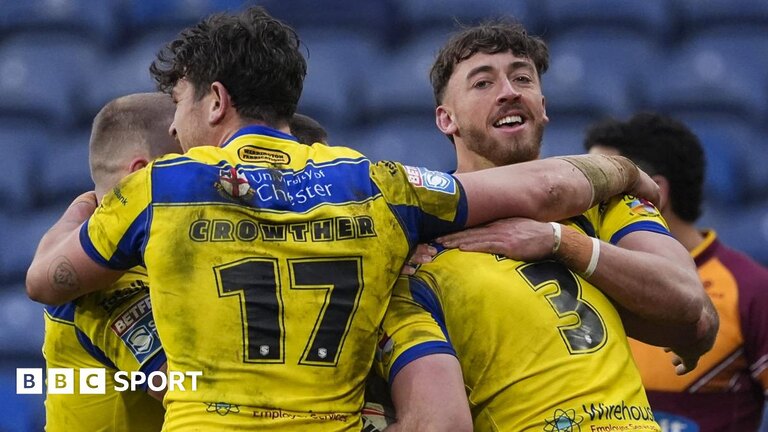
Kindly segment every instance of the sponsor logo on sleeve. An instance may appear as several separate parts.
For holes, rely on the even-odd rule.
[[[406,172],[408,176],[408,181],[415,186],[424,188],[432,191],[450,194],[455,194],[456,190],[456,186],[455,179],[449,174],[437,171],[432,171],[422,167],[417,167],[405,166]]]
[[[657,217],[659,216],[659,212],[652,203],[642,198],[629,197],[625,200],[625,204],[629,207],[631,213],[638,215],[644,216]]]
[[[140,365],[142,364],[161,348],[161,344],[157,332],[151,308],[150,297],[146,295],[129,307],[113,321],[110,327],[115,334],[120,338]]]

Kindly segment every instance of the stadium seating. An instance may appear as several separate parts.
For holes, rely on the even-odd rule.
[[[625,116],[633,110],[636,102],[636,84],[643,78],[637,67],[641,62],[654,63],[652,43],[644,38],[622,31],[605,30],[607,31],[587,32],[579,31],[563,35],[550,46],[550,69],[542,78],[544,94],[547,98],[547,109],[552,115],[561,114],[569,115],[580,114],[587,114],[593,117],[600,117],[608,115]]]
[[[405,46],[387,56],[379,56],[369,70],[371,74],[366,101],[366,120],[378,122],[387,118],[405,115],[431,116],[434,112],[434,98],[429,78],[430,67],[435,58],[440,41],[445,41],[446,35],[440,31],[436,33],[424,34],[415,42]]]
[[[41,176],[35,164],[43,154],[51,149],[51,142],[49,134],[37,124],[27,122],[13,123],[7,122],[0,122],[0,148],[8,149],[0,160],[0,170],[3,174],[0,178],[0,212],[15,215],[19,217],[28,213],[36,201],[41,183]]]
[[[465,0],[394,0],[400,19],[399,29],[404,35],[401,39],[414,40],[420,38],[420,34],[439,31],[445,33],[452,31],[457,22],[468,25],[492,18],[507,16],[521,22],[529,29],[535,32],[538,27],[538,18],[534,2],[526,0],[518,0],[513,2],[502,0],[473,0],[470,8]]]
[[[80,95],[82,90],[91,79],[99,52],[92,44],[79,38],[47,34],[22,34],[4,39],[0,45],[0,92],[3,96],[0,100],[0,116],[6,115],[30,117],[47,123],[52,127],[69,127],[76,123],[78,110],[81,103]]]
[[[330,130],[349,127],[360,119],[363,102],[376,57],[381,48],[376,44],[378,40],[357,37],[347,31],[329,30],[322,31],[308,31],[302,36],[306,50],[308,72],[298,110],[317,119]]]
[[[762,121],[768,112],[768,100],[766,92],[765,72],[756,67],[757,62],[738,57],[705,45],[700,45],[695,41],[688,41],[677,50],[670,52],[659,65],[655,80],[646,82],[644,86],[647,106],[675,115],[682,115],[688,113],[702,113],[732,115],[758,123]]]
[[[38,201],[47,206],[62,204],[67,205],[77,196],[84,192],[94,189],[89,170],[89,144],[90,129],[84,129],[75,133],[60,136],[55,139],[55,146],[42,153],[37,164],[39,170],[41,183],[40,192],[37,197]]]
[[[456,168],[455,151],[450,141],[442,135],[434,124],[434,118],[425,116],[408,117],[391,119],[362,130],[359,135],[350,139],[349,145],[356,148],[372,160],[396,160],[412,166],[422,166],[437,170],[449,171]]]
[[[768,3],[758,0],[676,0],[675,2],[681,26],[687,35],[693,35],[701,31],[708,31],[718,27],[731,27],[738,28],[753,27],[757,30],[761,28],[764,33],[768,27]]]
[[[656,37],[661,42],[668,37],[674,26],[674,16],[670,7],[670,2],[665,0],[546,0],[542,4],[542,28],[546,34],[554,34],[571,31],[575,29],[617,29],[629,31],[650,37]]]
[[[117,97],[132,93],[140,92],[155,91],[156,86],[149,73],[149,66],[155,59],[157,54],[175,35],[176,31],[163,30],[151,32],[135,41],[130,45],[121,50],[99,59],[99,67],[101,72],[98,78],[92,81],[84,93],[84,106],[81,115],[83,121],[88,125],[97,112],[108,102]]]
[[[583,143],[586,131],[586,126],[592,123],[595,119],[589,119],[579,116],[564,116],[562,117],[550,117],[550,123],[546,126],[543,138],[541,153],[542,157],[558,156],[572,154],[582,154],[585,152],[583,148]]]
[[[0,245],[0,262],[2,273],[2,280],[6,283],[23,282],[27,270],[31,262],[38,243],[44,234],[60,217],[65,207],[60,205],[52,208],[39,209],[33,212],[27,212],[23,214],[16,213],[2,219],[2,225],[1,230],[3,241]]]
[[[24,0],[2,2],[0,17],[0,35],[18,32],[64,34],[73,35],[96,42],[104,46],[113,45],[119,37],[119,28],[116,10],[119,0],[100,0],[95,2],[90,0]]]
[[[178,31],[187,26],[195,23],[200,19],[212,13],[230,10],[240,10],[243,6],[243,0],[175,0],[153,1],[134,1],[123,1],[121,12],[123,16],[125,26],[130,34],[142,35],[148,31],[167,30]]]

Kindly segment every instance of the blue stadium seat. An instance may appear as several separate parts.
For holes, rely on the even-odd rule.
[[[22,283],[37,246],[44,233],[56,222],[63,212],[67,205],[39,210],[12,213],[11,217],[5,217],[2,223],[3,241],[0,245],[0,263],[2,267],[2,280],[7,283],[12,282]]]
[[[551,121],[545,128],[541,153],[541,158],[556,156],[585,153],[583,145],[586,129],[593,120],[580,117],[556,117],[550,119]]]
[[[116,9],[118,0],[102,0],[98,1],[86,0],[23,0],[21,1],[8,1],[2,2],[0,18],[0,33],[33,32],[37,33],[41,32],[60,33],[75,35],[97,42],[104,46],[112,45],[119,36]]]
[[[757,30],[749,27],[733,26],[719,27],[709,30],[703,29],[685,39],[682,44],[686,49],[701,53],[711,52],[722,58],[726,64],[734,63],[737,67],[744,66],[762,72],[762,79],[768,79],[768,39],[765,34],[767,29]]]
[[[24,284],[22,283],[3,287],[0,291],[0,327],[0,346],[4,346],[3,357],[12,355],[26,357],[40,354],[40,350],[42,346],[44,331],[43,305],[34,302],[27,297]],[[31,364],[26,367],[33,367],[37,365]],[[25,367],[20,363],[17,367]]]
[[[108,102],[114,98],[133,93],[156,91],[156,86],[149,72],[149,66],[155,59],[158,52],[175,37],[175,32],[163,31],[149,33],[123,49],[109,56],[102,57],[99,66],[102,72],[97,79],[92,82],[85,93],[84,111],[83,116],[90,122],[98,111]]]
[[[7,432],[38,432],[43,430],[45,421],[44,404],[44,395],[16,395],[16,368],[44,368],[44,362],[39,357],[40,346],[35,358],[23,357],[18,357],[12,352],[7,353],[9,358],[4,360],[0,368],[0,417],[0,431]],[[42,317],[38,315],[39,321],[42,322]]]
[[[547,99],[547,110],[553,115],[562,115],[587,114],[592,117],[612,116],[626,116],[633,110],[636,102],[633,96],[642,77],[637,71],[649,63],[654,63],[653,46],[648,40],[626,32],[609,30],[604,32],[578,32],[568,33],[551,45],[551,59],[550,70],[542,77],[543,85],[543,92]]]
[[[39,200],[46,205],[61,204],[65,206],[78,195],[94,188],[89,169],[89,144],[90,130],[86,129],[75,133],[57,137],[54,145],[49,146],[37,161],[37,167],[41,177],[41,184]]]
[[[732,26],[738,28],[751,27],[762,28],[764,32],[768,25],[768,2],[757,0],[677,0],[676,3],[682,26],[690,36],[701,31],[709,31],[715,27],[726,26]]]
[[[409,39],[419,38],[421,33],[439,31],[448,33],[456,30],[456,22],[468,25],[477,23],[490,18],[509,17],[524,24],[529,32],[535,33],[538,28],[538,17],[533,3],[526,0],[520,0],[512,2],[503,0],[474,0],[469,8],[466,0],[394,0],[401,23],[399,27],[409,35]]]
[[[370,79],[366,101],[366,119],[377,122],[393,116],[411,115],[430,116],[434,114],[435,104],[432,88],[429,79],[429,72],[436,55],[437,51],[446,38],[445,34],[439,32],[434,34],[424,35],[417,41],[387,56],[380,56],[370,69]]]
[[[668,0],[547,0],[543,4],[543,13],[542,22],[546,23],[544,27],[545,34],[557,34],[577,28],[591,29],[600,28],[624,29],[638,34],[656,37],[663,41],[673,28],[674,16]]]
[[[456,169],[455,150],[448,138],[441,134],[435,125],[433,118],[419,116],[386,121],[367,128],[346,144],[357,149],[373,161],[384,160],[396,160],[412,166],[422,166],[435,170],[446,171]]]
[[[0,115],[14,115],[27,116],[45,122],[54,127],[69,127],[78,120],[79,96],[95,72],[94,68],[97,51],[92,45],[77,38],[41,34],[39,35],[24,35],[7,39],[0,46],[0,92],[3,96],[0,100]]]
[[[0,125],[0,148],[7,149],[0,161],[0,170],[3,174],[0,178],[0,207],[4,213],[20,215],[25,214],[34,204],[40,192],[41,183],[41,174],[35,165],[46,152],[50,150],[50,137],[45,129],[39,128],[39,125],[34,124],[27,126],[18,124],[12,125],[5,123]]]
[[[756,184],[762,181],[760,172],[764,171],[762,161],[756,161],[753,153],[754,145],[754,132],[747,122],[731,117],[725,117],[710,115],[689,114],[678,116],[698,137],[704,149],[707,163],[706,167],[705,189],[706,193],[714,202],[724,204],[738,204],[748,197]]]
[[[371,73],[372,65],[380,50],[377,40],[363,38],[343,30],[324,29],[304,32],[302,36],[306,49],[305,55],[307,60],[308,71],[299,105],[299,111],[311,116],[330,130],[350,125],[359,119],[366,86],[370,85],[367,78]]]
[[[147,0],[139,1],[135,0],[123,2],[124,7],[122,13],[127,25],[133,33],[142,34],[146,31],[167,30],[179,31],[184,28],[197,22],[202,18],[216,12],[233,11],[241,10],[244,2],[240,0],[173,0],[155,1]]]
[[[396,30],[393,25],[395,21],[395,9],[390,0],[371,0],[361,1],[339,0],[324,0],[321,4],[314,0],[263,0],[258,3],[265,7],[270,14],[282,20],[298,30],[300,37],[308,30],[321,28],[330,28],[352,32],[360,36],[386,42],[392,37],[392,32]]]
[[[645,86],[646,104],[653,109],[679,116],[685,113],[699,113],[722,114],[752,121],[759,124],[764,120],[768,111],[768,95],[764,77],[765,71],[759,69],[756,62],[736,56],[709,46],[699,45],[694,41],[682,45],[677,51],[671,52],[657,70],[656,79],[649,79]]]
[[[705,222],[715,222],[714,227],[724,243],[745,253],[764,265],[768,265],[768,206],[763,202],[741,207],[727,207],[719,206],[709,211],[718,215],[714,216],[709,215]]]

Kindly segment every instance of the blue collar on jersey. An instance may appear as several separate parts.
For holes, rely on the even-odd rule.
[[[236,138],[243,135],[252,134],[263,135],[298,142],[298,139],[293,136],[272,128],[265,126],[257,125],[245,126],[239,130],[220,147],[225,147]]]

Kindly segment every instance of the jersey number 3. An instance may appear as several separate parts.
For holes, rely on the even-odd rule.
[[[239,261],[214,268],[220,297],[236,296],[240,298],[244,345],[244,361],[250,363],[285,363],[285,331],[284,323],[285,313],[277,259],[247,258]],[[362,291],[361,261],[358,257],[325,259],[287,259],[291,290],[320,290],[325,292],[324,301],[319,311],[310,337],[305,346],[299,364],[319,366],[332,366],[336,365]]]
[[[594,308],[581,297],[581,284],[574,274],[563,265],[553,261],[544,261],[522,265],[517,269],[535,292],[554,284],[557,288],[556,292],[544,295],[559,317],[573,322],[573,316],[578,318],[575,323],[557,326],[568,349],[571,354],[583,354],[597,351],[604,345],[606,338],[606,328],[602,318]]]

